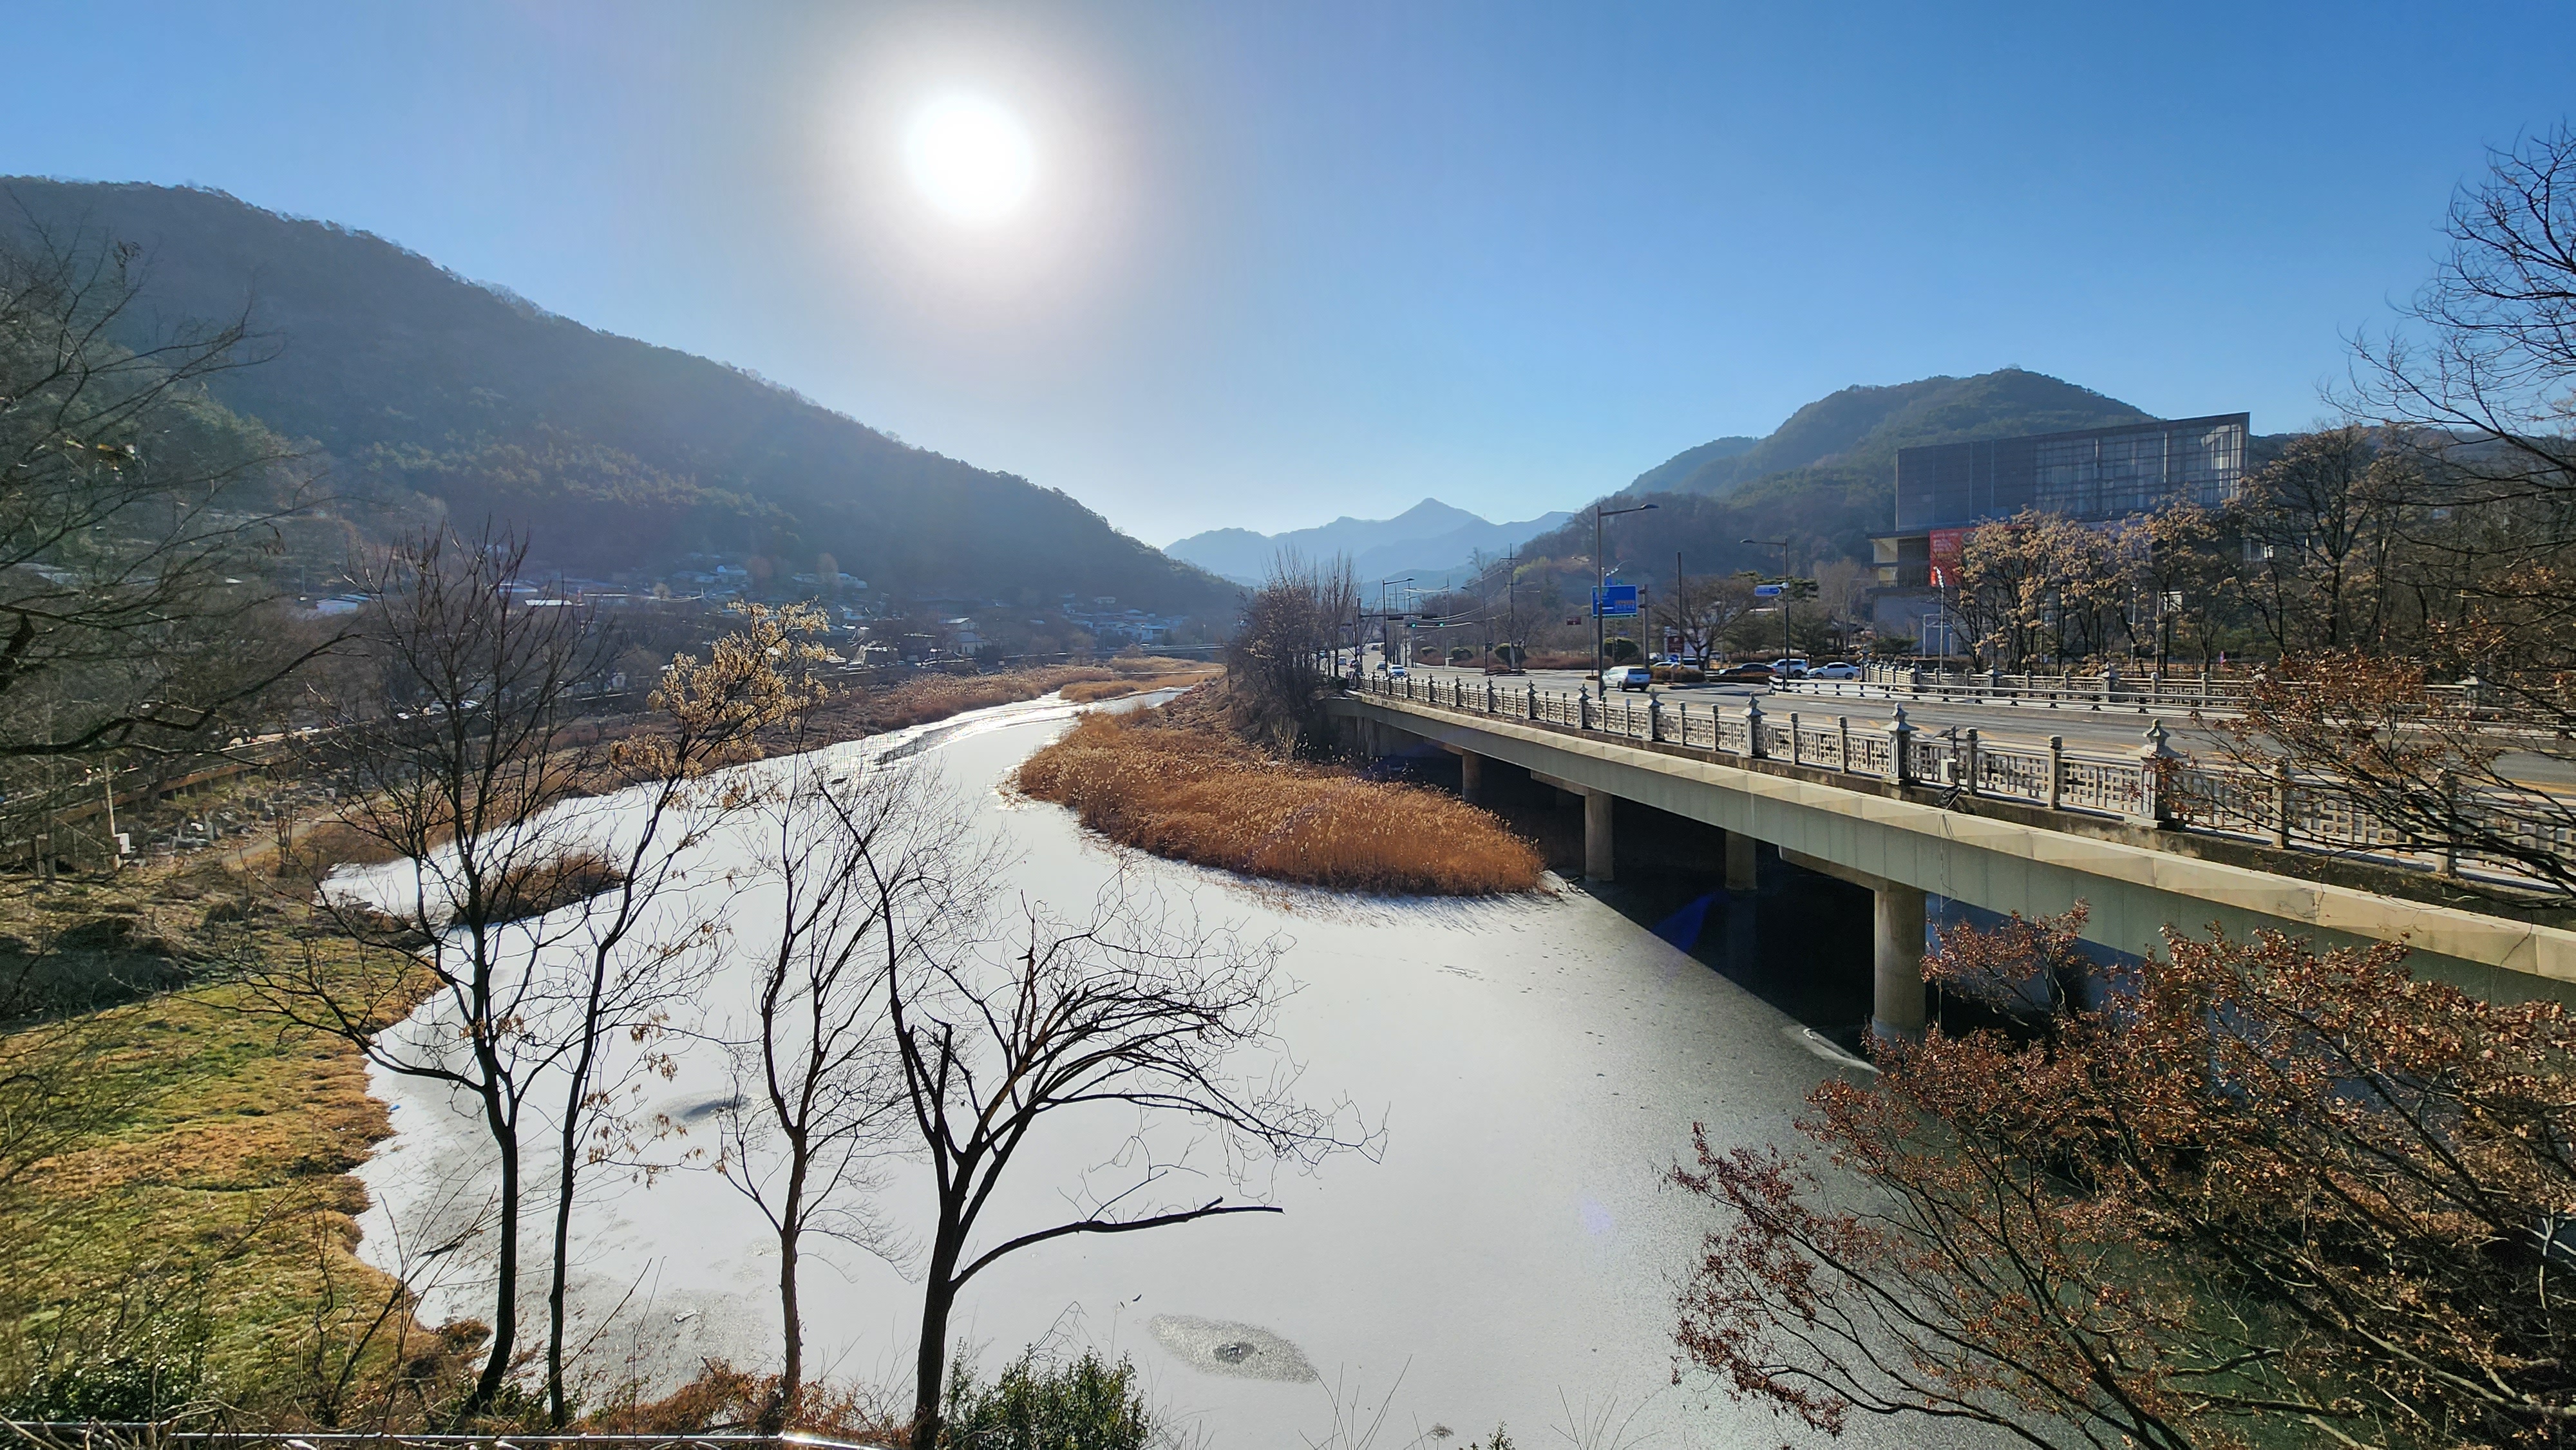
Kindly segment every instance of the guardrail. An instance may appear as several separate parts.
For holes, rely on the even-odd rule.
[[[1354,692],[1494,718],[1519,720],[1746,761],[1764,761],[1939,791],[1945,805],[1988,797],[2078,815],[2247,840],[2283,849],[2357,857],[2426,872],[2518,883],[2529,879],[2508,864],[2428,842],[2377,818],[2337,782],[2277,767],[2267,775],[2199,762],[2175,750],[2161,719],[2148,725],[2141,749],[2125,754],[2068,750],[2058,735],[2042,743],[1986,741],[1975,727],[1932,732],[1910,724],[1901,705],[1890,722],[1765,709],[1757,699],[1737,708],[1648,697],[1636,702],[1483,681],[1374,677],[1358,680]],[[2483,827],[2533,850],[2576,856],[2576,806],[2545,794],[2484,792],[2455,804]]]
[[[2243,677],[2127,673],[2112,667],[2094,674],[1969,671],[1870,663],[1853,680],[1796,679],[1776,682],[1772,688],[1783,693],[1825,697],[1906,698],[1984,703],[2027,703],[2150,711],[2164,709],[2223,714],[2239,709],[2251,686]],[[2425,701],[2465,711],[2473,719],[2515,724],[2502,691],[2473,677],[2455,683],[2423,685]]]
[[[2093,675],[1955,671],[1874,664],[1862,665],[1860,675],[1849,681],[1806,678],[1775,682],[1774,689],[1788,694],[1879,698],[1899,694],[1910,698],[2028,702],[2153,710],[2158,708],[2207,712],[2232,710],[2247,690],[2244,680],[2201,676],[2133,675],[2112,668]]]

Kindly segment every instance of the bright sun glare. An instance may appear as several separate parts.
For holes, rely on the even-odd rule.
[[[1009,111],[981,97],[953,95],[931,101],[912,121],[905,141],[906,163],[915,183],[936,206],[958,220],[973,223],[994,223],[1017,209],[1032,187],[1036,158],[1027,132]]]

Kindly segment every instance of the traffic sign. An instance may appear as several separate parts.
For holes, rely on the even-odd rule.
[[[1634,617],[1639,613],[1638,586],[1613,584],[1597,587],[1593,591],[1593,613],[1601,617]]]
[[[1753,590],[1753,594],[1757,597],[1769,598],[1780,596],[1783,592],[1783,586],[1779,584],[1759,584]]]

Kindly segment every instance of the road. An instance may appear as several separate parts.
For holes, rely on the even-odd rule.
[[[2141,749],[2149,722],[2160,717],[2172,735],[2174,748],[2188,752],[2216,749],[2214,732],[2195,728],[2186,716],[2172,713],[2146,714],[2133,707],[2096,711],[2080,705],[1986,705],[1848,697],[1821,697],[1774,691],[1769,685],[1706,684],[1654,685],[1650,692],[1673,704],[1712,705],[1733,710],[1758,699],[1766,712],[1797,713],[1809,719],[1830,720],[1838,715],[1883,725],[1901,704],[1911,725],[1936,733],[1951,728],[1977,728],[1984,738],[2043,746],[2048,735],[2062,735],[2068,748],[2098,753]],[[1516,689],[1531,683],[1543,692],[1570,693],[1586,688],[1592,677],[1588,671],[1541,669],[1519,676],[1497,677],[1496,684]],[[1481,669],[1418,665],[1409,670],[1416,679],[1437,677],[1484,681]]]
[[[2162,719],[2172,748],[2188,756],[2215,758],[2225,753],[2217,731],[2194,724],[2185,710],[2146,711],[2134,706],[2096,709],[2077,703],[1992,703],[1808,695],[1759,685],[1705,683],[1690,685],[1654,685],[1650,692],[1674,704],[1713,705],[1733,710],[1758,699],[1766,712],[1823,721],[1846,715],[1855,723],[1885,724],[1901,704],[1911,725],[1933,733],[1974,727],[1986,741],[2043,747],[2049,735],[2061,736],[2068,750],[2091,754],[2131,754],[2143,748],[2149,722]],[[2557,793],[2576,791],[2576,759],[2509,751],[2497,757],[2498,772],[2518,784]],[[1497,679],[1497,686],[1534,684],[1543,692],[1570,693],[1586,689],[1594,676],[1586,670],[1539,670]],[[1416,678],[1443,677],[1483,682],[1481,669],[1416,664],[1409,671]]]

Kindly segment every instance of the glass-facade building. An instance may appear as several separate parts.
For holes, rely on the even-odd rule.
[[[2027,508],[2084,522],[2113,522],[2182,501],[2217,507],[2236,498],[2244,474],[2249,415],[2239,413],[1903,449],[1898,453],[1894,530],[1873,538],[1882,583],[1903,586],[1928,586],[1933,564],[1956,554],[1958,536],[1981,522],[2009,517]]]
[[[1964,652],[1964,639],[1948,609],[1943,588],[1954,584],[1963,539],[1976,525],[2031,509],[2090,523],[2111,523],[2184,500],[2215,508],[2236,499],[2246,463],[2249,414],[2237,413],[1905,449],[1898,452],[1894,528],[1872,539],[1880,588],[1872,603],[1873,622],[1882,638],[1913,638],[1925,655],[1946,656]]]
[[[2135,515],[2181,499],[2214,506],[2233,500],[2242,478],[2249,419],[2244,413],[1911,448],[1898,452],[1895,531],[1959,526],[2008,516],[2026,507],[2083,521],[2106,521]]]

